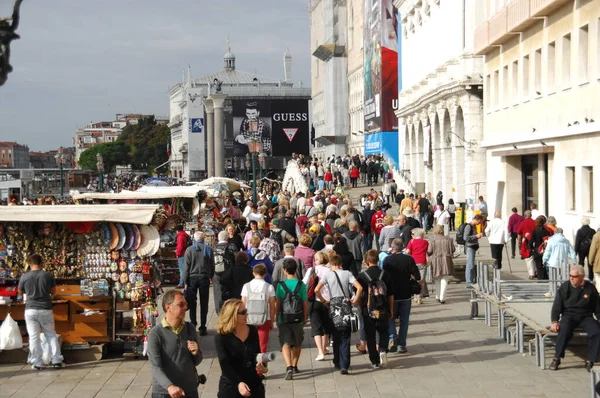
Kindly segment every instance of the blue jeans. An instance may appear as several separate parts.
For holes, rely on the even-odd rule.
[[[471,286],[474,282],[474,272],[476,248],[466,247],[466,258],[465,273],[466,285]]]
[[[421,223],[421,227],[426,231],[427,231],[428,224],[427,226],[428,217],[429,213],[420,213],[419,216],[419,222]]]
[[[349,369],[350,365],[350,334],[345,332],[340,333],[337,329],[333,328],[333,348],[334,354],[333,363],[335,367],[339,367],[341,369]]]
[[[182,279],[182,277],[184,269],[184,257],[182,256],[183,257],[178,257],[179,279],[179,283],[178,286],[181,287],[185,286],[184,285],[184,281]]]
[[[371,249],[372,249],[373,237],[372,233],[365,233],[363,237],[363,252],[365,252]]]
[[[27,332],[29,336],[29,355],[28,362],[33,365],[39,367],[45,367],[43,360],[43,353],[41,345],[40,330],[42,330],[49,345],[52,357],[52,364],[59,364],[63,362],[63,358],[55,329],[55,325],[52,310],[25,309],[25,317]]]
[[[390,340],[397,340],[397,343],[400,348],[406,348],[407,342],[406,343],[409,324],[410,313],[412,304],[412,299],[408,299],[404,300],[394,300],[394,319],[389,321],[389,334]],[[397,334],[396,332],[395,323],[395,319],[399,319],[400,322]]]

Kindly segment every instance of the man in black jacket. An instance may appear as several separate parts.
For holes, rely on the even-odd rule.
[[[390,346],[390,352],[398,352],[403,353],[407,352],[406,344],[412,300],[411,279],[418,281],[422,278],[413,258],[408,255],[402,254],[403,244],[401,239],[393,239],[391,247],[393,253],[384,258],[382,266],[383,270],[390,274],[393,284],[393,291],[387,294],[394,294],[394,318],[389,321],[389,336],[392,343]],[[395,318],[399,318],[400,324],[396,333]]]
[[[413,228],[409,223],[408,225],[408,220],[406,216],[404,215],[399,215],[397,219],[399,231],[400,233],[400,237],[403,243],[404,247],[406,247],[411,239],[412,239],[412,234],[411,232]]]
[[[577,231],[575,241],[574,249],[577,254],[578,258],[578,265],[584,266],[585,259],[589,254],[592,239],[596,231],[595,231],[589,226],[590,222],[590,217],[582,217],[582,227]],[[593,266],[592,264],[589,264],[589,258],[588,260],[588,279],[593,282],[594,277]]]
[[[292,210],[288,210],[284,218],[279,221],[279,227],[287,233],[292,239],[292,243],[296,244],[298,236],[297,235],[297,227],[296,221],[294,218],[294,213]]]
[[[215,273],[212,280],[213,282],[213,293],[215,309],[216,313],[219,313],[223,303],[221,284],[220,279],[223,274],[234,265],[236,255],[239,250],[235,244],[228,242],[227,237],[228,236],[226,231],[221,231],[218,235],[218,242],[213,251],[215,264]]]
[[[582,326],[589,338],[588,355],[585,364],[586,369],[590,371],[600,351],[600,326],[596,319],[600,319],[600,300],[598,292],[592,283],[584,279],[584,268],[579,265],[572,265],[569,274],[569,281],[562,284],[559,288],[554,301],[551,312],[552,324],[550,330],[558,333],[555,356],[550,366],[550,370],[557,370],[564,355],[567,346],[576,328]]]

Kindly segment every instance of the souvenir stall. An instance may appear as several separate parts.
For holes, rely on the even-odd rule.
[[[160,243],[156,226],[159,205],[60,205],[56,206],[26,206],[0,207],[0,320],[4,320],[8,313],[17,321],[25,337],[24,310],[26,297],[18,295],[18,280],[29,269],[26,260],[29,254],[38,254],[43,258],[44,269],[54,275],[58,288],[53,298],[53,309],[57,332],[61,337],[64,348],[79,348],[88,346],[93,343],[106,343],[120,338],[121,334],[137,336],[138,347],[142,345],[144,337],[153,325],[156,311],[156,299],[160,283],[154,270],[153,256],[158,251]],[[131,312],[130,321],[125,323],[122,316],[126,312]]]
[[[191,235],[197,230],[205,232],[206,242],[210,245],[216,245],[216,236],[219,226],[219,217],[220,201],[223,201],[220,190],[210,187],[195,185],[188,186],[144,186],[135,191],[122,191],[118,193],[96,193],[72,194],[74,201],[81,203],[92,201],[99,203],[130,203],[151,202],[160,206],[155,218],[155,226],[159,232],[160,246],[157,256],[160,272],[160,280],[167,285],[174,285],[179,283],[179,268],[175,254],[176,242],[176,234],[175,227],[180,224],[184,226],[184,230]]]

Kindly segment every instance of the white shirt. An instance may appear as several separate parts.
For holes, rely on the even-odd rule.
[[[537,209],[531,210],[531,218],[534,220],[538,218],[536,217],[542,216],[546,217],[545,216],[540,210]]]
[[[391,195],[391,185],[387,183],[383,185],[382,189],[383,195]]]
[[[319,280],[319,282],[323,280],[324,276],[330,272],[330,268],[326,266],[322,265],[315,265],[314,269]],[[321,290],[321,294],[326,301],[330,301],[330,295],[329,290],[327,285],[323,285]],[[303,283],[308,287],[309,280],[312,274],[312,267],[306,271],[303,279]]]
[[[264,288],[264,284],[268,284],[267,295],[264,300],[268,301],[271,297],[275,297],[275,290],[273,286],[264,281],[264,279],[255,278],[244,285],[241,291],[241,297],[248,297],[248,289],[254,293],[260,294]],[[270,311],[267,311],[267,320],[270,320]]]
[[[247,205],[244,210],[242,214],[242,217],[247,218],[250,213],[251,213],[252,209],[251,207]]]
[[[257,221],[264,220],[264,216],[260,213],[250,213],[247,217],[248,222],[253,221]]]
[[[488,222],[485,230],[485,234],[488,238],[489,244],[505,244],[508,240],[508,232],[506,224],[501,218],[495,218]]]
[[[447,210],[444,210],[438,215],[437,220],[438,225],[448,225],[451,216]]]
[[[305,207],[307,199],[304,197],[302,197],[297,200],[297,209],[301,209]]]

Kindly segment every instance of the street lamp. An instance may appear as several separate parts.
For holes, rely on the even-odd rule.
[[[102,155],[98,153],[96,156],[97,158],[97,169],[99,174],[99,178],[98,187],[99,191],[102,192],[104,191],[104,168],[103,159]]]
[[[64,148],[60,145],[57,149],[57,155],[55,155],[56,162],[59,164],[60,172],[60,193],[61,197],[64,196],[64,185],[63,170],[63,166],[66,161],[66,157],[64,153],[63,152]]]
[[[259,164],[260,168],[259,175],[259,181],[262,181],[263,173],[263,171],[265,167],[266,154],[263,152],[261,152],[258,156]]]
[[[256,190],[257,186],[256,175],[256,157],[262,152],[263,148],[263,144],[260,138],[253,138],[248,144],[249,152],[251,156],[253,177],[252,192],[253,190],[253,203],[257,203],[257,194]]]

